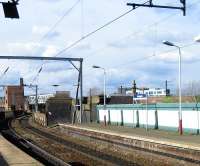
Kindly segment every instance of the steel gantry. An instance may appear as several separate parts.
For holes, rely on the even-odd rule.
[[[82,116],[83,118],[83,102],[82,104],[83,98],[83,69],[82,71],[83,65],[83,58],[74,58],[56,57],[45,57],[27,56],[0,56],[0,59],[5,59],[22,60],[32,60],[49,61],[66,61],[70,62],[75,69],[79,72],[78,77],[78,81],[76,95],[76,106],[75,113],[79,107],[80,109],[80,115],[79,122],[82,123],[83,121]],[[80,64],[80,66],[78,67],[72,62],[79,62]],[[80,96],[79,98],[79,94],[80,92]]]
[[[184,11],[183,12],[184,17],[186,14],[186,0],[180,0],[180,4],[181,2],[182,6],[177,6],[161,5],[154,5],[153,0],[150,0],[142,4],[134,3],[127,3],[128,6],[132,6],[133,8],[134,9],[138,7],[142,7],[157,8],[172,9],[176,9]]]

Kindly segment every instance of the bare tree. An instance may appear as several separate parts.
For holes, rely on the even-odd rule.
[[[185,91],[184,94],[188,96],[192,96],[194,98],[194,102],[197,102],[195,103],[199,102],[200,96],[200,81],[191,81],[188,85],[184,90]]]

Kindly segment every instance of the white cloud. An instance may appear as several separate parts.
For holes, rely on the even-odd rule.
[[[58,51],[57,47],[56,47],[52,45],[48,45],[42,55],[42,56],[47,57],[55,56]]]
[[[179,55],[178,50],[176,50],[172,52],[169,52],[157,55],[156,58],[157,59],[162,60],[160,61],[170,62],[175,63],[173,62],[178,62],[179,60]],[[195,61],[200,59],[194,52],[182,51],[181,50],[181,54],[182,62],[187,63],[191,63],[195,62]]]
[[[32,28],[32,33],[38,35],[43,35],[47,33],[50,29],[48,26],[42,26],[34,25]]]
[[[38,43],[31,42],[29,43],[30,42],[26,43],[16,42],[14,43],[8,43],[7,47],[11,52],[13,54],[19,54],[23,53],[22,54],[26,53],[26,54],[28,53],[29,54],[40,48],[42,46]]]

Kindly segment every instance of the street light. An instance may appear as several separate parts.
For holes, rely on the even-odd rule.
[[[105,68],[99,67],[101,66],[95,66],[95,65],[91,67],[98,69],[102,69],[104,72],[104,108],[106,108],[106,72]]]
[[[198,122],[197,126],[198,124],[197,134],[199,134],[199,127],[200,129],[199,125],[200,127],[199,116],[199,111],[198,110],[196,96],[195,98],[196,102],[197,114],[197,124]],[[200,42],[200,35],[198,35],[198,36],[193,39],[197,42]]]
[[[182,70],[181,65],[181,47],[176,45],[175,44],[168,41],[163,41],[163,44],[170,46],[172,46],[178,48],[179,52],[179,132],[181,136],[183,133],[182,118],[182,108],[181,93],[181,68]]]
[[[198,36],[193,39],[197,42],[200,42],[200,35],[198,35]]]
[[[104,111],[106,108],[106,72],[105,68],[103,68],[99,66],[94,65],[94,66],[91,67],[98,69],[102,69],[104,72]],[[104,112],[104,120],[106,126],[106,116]]]

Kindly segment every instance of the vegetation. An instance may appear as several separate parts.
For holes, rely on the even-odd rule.
[[[194,96],[195,100],[195,102],[200,103],[200,95],[196,96]]]
[[[173,97],[171,96],[167,96],[163,99],[163,103],[174,103],[175,102]]]

